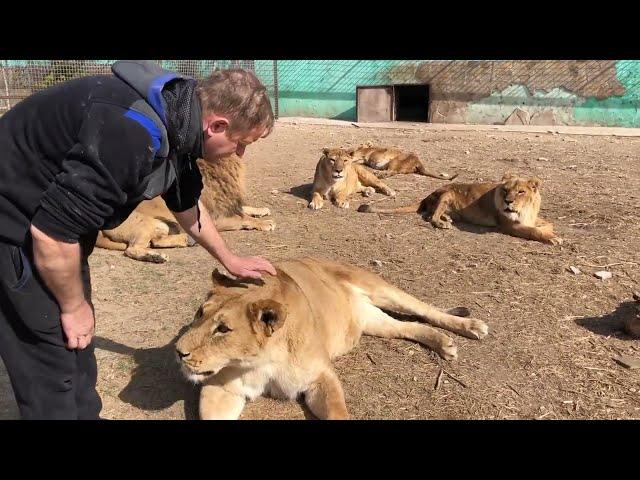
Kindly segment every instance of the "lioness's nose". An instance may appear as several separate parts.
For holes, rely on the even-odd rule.
[[[179,358],[184,358],[190,355],[190,353],[188,352],[183,352],[176,348],[176,352]]]

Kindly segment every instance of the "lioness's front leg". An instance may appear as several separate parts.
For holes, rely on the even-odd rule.
[[[346,192],[344,190],[335,194],[334,197],[335,204],[340,208],[348,209],[350,205],[348,200],[348,196]]]
[[[199,411],[199,415],[202,420],[237,420],[241,414],[245,404],[245,397],[236,395],[225,390],[219,385],[209,385],[205,384],[202,388],[200,396]]]
[[[244,214],[249,216],[256,217],[270,216],[271,214],[270,209],[269,209],[265,207],[258,207],[242,206],[242,210]]]
[[[328,192],[329,191],[325,192],[318,190],[314,190],[312,196],[312,198],[308,206],[310,208],[315,210],[320,209],[323,207],[324,203],[324,196],[325,198]]]
[[[234,216],[215,219],[214,223],[219,231],[255,230],[264,231],[270,231],[274,230],[276,226],[275,222],[271,219],[256,218],[246,215],[234,215]]]
[[[385,195],[394,197],[397,193],[390,188],[372,173],[367,170],[363,167],[359,165],[354,165],[360,182],[363,186],[368,187],[368,186],[372,187],[377,191]]]
[[[330,367],[322,373],[304,394],[306,403],[314,415],[320,419],[337,420],[349,418],[344,397],[344,393],[341,384],[334,371]]]
[[[517,223],[512,224],[502,224],[501,229],[508,234],[517,237],[549,244],[554,245],[561,245],[563,241],[560,237],[557,237],[546,225],[542,228],[525,226]]]

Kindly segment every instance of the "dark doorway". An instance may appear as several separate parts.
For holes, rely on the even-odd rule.
[[[395,121],[402,121],[429,122],[428,112],[429,106],[429,85],[424,84],[416,85],[398,85],[394,85],[395,101]]]

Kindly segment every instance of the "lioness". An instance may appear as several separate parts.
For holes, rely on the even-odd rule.
[[[162,263],[167,260],[167,256],[161,253],[153,251],[148,247],[159,248],[174,248],[192,246],[196,243],[188,234],[184,233],[160,196],[153,199],[142,202],[129,216],[125,221],[116,228],[99,232],[96,243],[97,247],[113,250],[121,250],[128,257],[136,260],[157,263]]]
[[[308,207],[315,210],[323,207],[325,198],[331,198],[339,208],[349,208],[348,198],[355,193],[361,193],[365,196],[370,196],[376,191],[394,197],[396,193],[370,172],[360,165],[354,164],[352,152],[338,148],[330,149],[324,147],[322,156],[317,164],[314,177],[312,197]]]
[[[275,230],[274,220],[254,218],[270,215],[269,208],[258,208],[246,206],[244,202],[244,164],[238,156],[234,154],[223,158],[215,163],[208,163],[201,159],[196,162],[202,174],[203,188],[200,200],[210,215],[219,231],[248,230],[252,229],[266,231]],[[182,230],[161,198],[157,197],[151,200],[142,202],[122,224],[113,229],[100,232],[96,243],[98,247],[115,250],[123,250],[126,256],[138,260],[159,263],[164,263],[168,259],[164,254],[152,251],[149,247],[158,248],[172,248],[192,246],[196,243]]]
[[[341,384],[331,364],[332,359],[349,351],[356,345],[363,333],[384,338],[402,338],[422,343],[449,361],[457,357],[457,348],[450,337],[440,331],[421,323],[396,320],[381,309],[417,316],[420,322],[426,322],[473,339],[481,339],[487,335],[488,327],[484,322],[471,318],[467,309],[461,307],[445,312],[419,300],[364,269],[323,259],[303,258],[276,264],[277,277],[265,276],[260,283],[234,280],[215,271],[212,276],[214,287],[196,313],[192,325],[176,343],[176,352],[184,374],[192,381],[203,384],[200,396],[199,414],[202,419],[238,419],[247,399],[252,400],[264,393],[277,398],[294,399],[303,392],[306,403],[314,415],[322,419],[345,419],[348,415]]]
[[[416,154],[405,152],[397,148],[381,147],[375,147],[370,144],[366,144],[355,149],[353,153],[354,161],[363,163],[371,168],[381,171],[376,173],[379,177],[384,177],[399,174],[411,174],[413,173],[439,179],[452,180],[457,178],[458,174],[451,176],[444,174],[438,174],[431,171],[427,170],[423,163]]]
[[[428,218],[434,227],[446,229],[451,228],[453,219],[483,226],[498,227],[504,234],[555,245],[562,243],[562,239],[554,234],[552,224],[538,217],[541,203],[541,195],[539,189],[542,180],[537,178],[525,179],[507,173],[499,183],[490,182],[478,183],[456,183],[447,185],[437,189],[419,203],[404,207],[386,209],[368,205],[361,205],[357,211],[371,213],[419,213]]]
[[[633,296],[634,300],[637,302],[636,309],[636,315],[627,318],[624,323],[624,328],[625,332],[631,336],[636,338],[640,338],[640,293],[634,291]]]

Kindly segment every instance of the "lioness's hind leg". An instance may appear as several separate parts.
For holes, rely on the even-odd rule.
[[[202,388],[200,395],[199,410],[199,415],[202,420],[237,420],[240,416],[245,405],[245,398],[231,393],[225,390],[219,385],[205,385]]]
[[[153,251],[148,248],[143,247],[139,245],[134,245],[128,247],[124,252],[125,256],[136,260],[153,263],[163,263],[167,261],[167,256],[163,254]]]
[[[187,234],[174,234],[160,237],[151,240],[151,245],[155,248],[178,248],[192,246],[195,244],[194,240]]]
[[[395,196],[396,192],[389,187],[373,174],[360,165],[355,165],[354,167],[357,171],[359,182],[365,187],[373,187],[375,190],[388,196]]]
[[[444,192],[438,199],[432,215],[429,220],[432,225],[437,228],[448,229],[452,227],[452,220],[448,213],[449,208],[450,196],[448,192]]]
[[[122,242],[115,242],[108,238],[101,232],[99,232],[95,245],[100,248],[104,248],[105,249],[123,251],[127,249],[127,244]]]
[[[429,348],[433,350],[446,360],[454,360],[457,356],[457,348],[451,338],[429,326],[414,322],[404,322],[393,318],[374,305],[365,301],[359,307],[359,314],[364,327],[363,332],[368,335],[377,336],[385,338],[398,338],[412,340],[425,345]]]
[[[456,333],[469,338],[476,339],[484,338],[488,333],[488,326],[482,321],[472,318],[465,318],[452,315],[422,301],[381,279],[379,283],[367,293],[371,299],[372,303],[377,307],[400,313],[418,316],[433,325]]]
[[[344,397],[344,393],[341,384],[334,371],[330,367],[319,376],[309,389],[304,392],[305,402],[314,415],[320,419],[336,420],[339,419],[348,419],[348,414]]]

